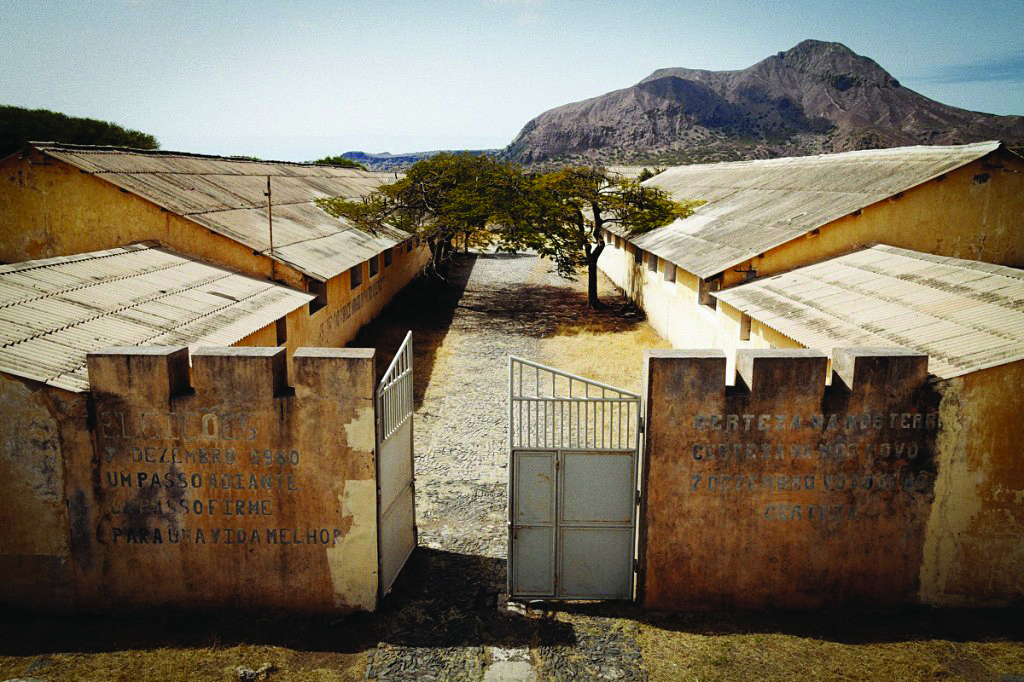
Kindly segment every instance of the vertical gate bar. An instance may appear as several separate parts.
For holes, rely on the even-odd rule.
[[[508,397],[509,401],[508,406],[509,413],[508,430],[509,456],[511,460],[511,452],[514,442],[514,428],[513,424],[514,406],[514,360],[511,356],[509,359],[509,393]],[[511,476],[512,462],[509,462],[510,478],[511,483]],[[510,521],[511,519],[511,503],[510,506]],[[511,495],[512,490],[511,487],[509,490]]]
[[[522,413],[522,402],[520,399],[519,404],[519,426],[518,441],[521,445],[523,443],[522,434],[523,436]],[[523,366],[521,362],[519,365],[519,387],[518,396],[521,398],[523,394],[523,381],[522,377],[523,371]]]
[[[583,402],[583,438],[584,436],[583,446],[586,447],[590,446],[590,421],[589,417],[590,409],[590,402]],[[584,399],[590,400],[590,384],[584,384]]]

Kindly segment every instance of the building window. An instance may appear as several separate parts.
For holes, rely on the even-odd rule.
[[[316,297],[308,303],[309,311],[310,316],[327,306],[327,283],[310,278],[306,278],[306,291]]]
[[[668,282],[676,282],[676,266],[672,263],[666,261],[664,268],[664,280]]]
[[[642,264],[643,260],[643,251],[638,247],[634,246],[634,253],[633,251],[634,259],[635,264]]]
[[[282,317],[276,320],[276,345],[281,346],[285,345],[287,341],[287,328],[286,317]]]
[[[383,265],[385,268],[391,266],[393,259],[393,250],[389,249],[383,253]]]
[[[350,288],[354,289],[361,285],[363,278],[362,265],[361,263],[354,266],[350,269]]]
[[[745,313],[741,313],[740,328],[740,332],[739,339],[745,341],[750,339],[751,323],[751,317]]]
[[[658,268],[658,257],[652,253],[648,253],[648,269],[652,272],[657,272]]]
[[[379,256],[375,255],[369,259],[369,275],[371,278],[377,275],[380,267],[379,262]]]
[[[412,239],[409,239],[406,243],[406,253],[408,253],[412,251],[413,246]]]
[[[711,293],[719,290],[719,280],[715,279],[708,280],[701,278],[699,282],[698,300],[699,304],[715,309],[717,305],[717,300]]]

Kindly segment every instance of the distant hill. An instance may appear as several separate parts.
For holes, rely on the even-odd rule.
[[[1024,147],[1024,117],[978,113],[942,104],[904,87],[878,64],[838,43],[809,40],[740,71],[712,71],[681,68],[661,68],[632,87],[552,109],[529,121],[503,153],[508,159],[528,163],[570,159],[630,164],[670,164],[800,155],[921,144],[954,144],[997,139],[1013,147]]]
[[[134,130],[126,129],[116,124],[88,118],[73,117],[43,109],[30,109],[12,106],[0,106],[0,157],[6,156],[21,148],[28,141],[60,142],[77,144],[122,146],[146,150],[159,149],[159,144],[154,136]]]
[[[444,152],[457,154],[464,153],[473,155],[490,154],[499,154],[501,150],[491,149],[483,150],[439,150],[423,152],[416,152],[399,154],[383,153],[369,153],[358,151],[344,152],[341,156],[366,166],[369,170],[378,171],[400,170],[408,167],[420,160],[425,159]]]

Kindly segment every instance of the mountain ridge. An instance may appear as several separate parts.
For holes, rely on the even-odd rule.
[[[928,98],[903,86],[873,59],[857,54],[841,43],[806,40],[786,51],[774,54],[743,70],[721,71],[672,67],[657,69],[635,85],[551,109],[529,121],[502,153],[511,160],[523,162],[576,161],[611,163],[685,163],[789,156],[921,144],[957,144],[999,138],[1014,148],[1024,146],[1024,116],[1000,116],[953,107]]]

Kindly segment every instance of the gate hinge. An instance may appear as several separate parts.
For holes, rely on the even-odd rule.
[[[641,492],[638,488],[635,492],[635,505],[639,505],[641,501]]]
[[[642,417],[638,417],[638,432],[641,434],[645,433],[645,427],[644,418]]]

